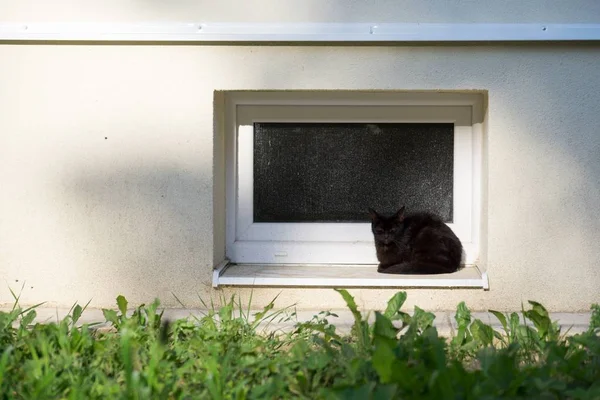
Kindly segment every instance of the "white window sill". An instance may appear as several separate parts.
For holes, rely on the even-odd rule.
[[[376,265],[276,265],[254,264],[231,264],[226,260],[213,271],[213,287],[226,286],[259,286],[282,287],[385,287],[392,288],[396,287],[429,288],[437,287],[444,288],[474,288],[489,289],[487,273],[481,272],[477,266],[469,265],[454,273],[438,275],[399,275],[378,273]]]

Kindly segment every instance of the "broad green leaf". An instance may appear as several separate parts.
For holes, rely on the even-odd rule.
[[[389,383],[393,374],[393,366],[395,361],[394,346],[395,341],[384,337],[378,337],[374,339],[375,349],[372,358],[372,364],[382,383]]]
[[[460,302],[455,315],[455,319],[457,323],[457,332],[456,336],[452,340],[452,344],[455,346],[460,346],[470,341],[471,337],[468,330],[468,327],[471,321],[471,315],[470,311],[466,306],[464,302]]]
[[[536,312],[542,316],[549,317],[548,311],[546,309],[542,304],[535,301],[528,300],[529,304],[532,305],[532,309]]]
[[[127,311],[127,307],[128,303],[125,297],[121,295],[119,295],[116,299],[118,306],[119,310],[123,316],[125,316]]]
[[[460,302],[458,306],[457,305],[457,310],[455,315],[455,319],[459,328],[462,326],[463,327],[468,327],[468,326],[471,321],[471,314],[465,303],[466,302]]]
[[[400,310],[406,300],[407,296],[406,292],[400,291],[402,292],[398,292],[388,301],[386,309],[384,313],[384,316],[390,319],[394,320],[396,316]]]
[[[114,325],[118,325],[118,317],[116,311],[109,309],[102,309],[103,314],[107,322],[111,322]]]
[[[509,331],[508,324],[506,317],[504,314],[498,311],[492,310],[487,310],[491,313],[498,319],[507,335],[508,335]]]
[[[525,316],[533,322],[535,326],[539,333],[540,338],[551,340],[556,340],[560,334],[560,330],[557,324],[553,324],[548,312],[543,305],[537,302],[533,301],[529,301],[529,304],[532,305],[532,309],[525,312]]]
[[[375,312],[375,318],[374,335],[380,336],[392,339],[396,338],[397,331],[388,317],[378,312]]]
[[[510,315],[510,337],[511,341],[517,340],[517,332],[518,328],[520,325],[520,320],[519,316],[516,312],[512,312]]]
[[[219,309],[219,315],[221,322],[226,322],[231,321],[233,317],[234,301],[234,297],[232,296],[231,300],[224,305]]]
[[[523,325],[519,325],[516,330],[516,337],[519,342],[524,348],[528,350],[532,350],[536,346],[540,339],[537,332],[529,326]]]
[[[413,315],[412,316],[410,324],[413,332],[415,331],[423,331],[432,325],[435,318],[435,316],[433,313],[427,312],[417,306],[415,306]]]
[[[455,336],[452,338],[451,343],[455,346],[461,346],[467,343],[471,338],[468,334],[467,328],[463,327],[459,327]]]
[[[471,333],[474,339],[479,342],[481,346],[487,347],[492,345],[494,337],[494,331],[492,327],[488,325],[477,319],[475,319],[470,327]]]
[[[531,321],[532,321],[535,327],[538,331],[540,337],[545,338],[549,330],[551,321],[546,317],[540,314],[534,310],[528,310],[524,312],[525,317]]]

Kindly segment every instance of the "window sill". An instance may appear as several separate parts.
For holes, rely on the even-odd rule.
[[[393,288],[397,287],[412,288],[474,288],[489,289],[487,273],[481,272],[477,266],[469,265],[459,271],[451,274],[435,275],[398,275],[378,273],[375,265],[272,265],[250,264],[234,264],[224,261],[213,272],[213,287],[228,286],[239,286],[254,287],[258,286],[281,287],[384,287]]]

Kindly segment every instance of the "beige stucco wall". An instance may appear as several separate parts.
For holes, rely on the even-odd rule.
[[[566,22],[597,23],[600,17],[600,3],[595,0],[506,0],[500,1],[486,0],[285,0],[78,0],[0,0],[0,21],[53,21],[57,22],[72,21],[128,22],[137,21],[263,22],[474,22],[500,22],[505,23],[536,22],[559,23]]]
[[[556,311],[586,310],[600,295],[600,45],[390,46],[312,46],[90,45],[22,45],[0,44],[0,278],[0,304],[12,301],[8,287],[18,290],[24,281],[23,303],[46,301],[63,306],[92,299],[92,306],[111,306],[117,294],[123,294],[133,303],[147,302],[159,296],[165,305],[178,306],[172,292],[187,306],[199,306],[198,294],[206,299],[220,294],[210,288],[212,266],[224,253],[213,233],[222,231],[223,219],[213,218],[222,198],[222,159],[214,154],[221,139],[214,116],[215,91],[252,89],[353,90],[486,90],[489,98],[486,138],[487,239],[485,244],[491,291],[426,289],[409,291],[409,302],[431,310],[453,309],[461,299],[474,309],[519,309],[522,301],[534,298]],[[78,8],[67,0],[60,12],[43,2],[0,0],[0,22],[66,20],[131,21],[135,20],[262,21],[395,21],[600,22],[600,5],[594,1],[564,2],[467,2],[426,1],[405,9],[407,2],[304,2],[289,2],[290,11],[278,1],[256,13],[256,7],[239,6],[227,11],[226,4],[209,2],[88,2]],[[278,305],[297,303],[300,308],[338,308],[342,300],[331,289],[254,289],[253,300],[259,306],[281,292]],[[365,308],[380,307],[395,290],[351,290]],[[248,296],[251,290],[224,290]]]

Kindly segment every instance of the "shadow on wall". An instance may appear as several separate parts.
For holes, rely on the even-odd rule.
[[[179,168],[156,165],[141,168],[111,167],[108,172],[80,170],[76,177],[69,181],[67,190],[76,198],[71,209],[70,223],[75,226],[72,248],[81,250],[87,265],[80,266],[82,285],[91,285],[89,293],[94,295],[94,302],[112,304],[114,293],[122,293],[137,301],[151,301],[155,296],[167,303],[173,303],[173,294],[180,290],[190,293],[197,292],[210,285],[209,268],[212,240],[205,226],[210,223],[209,214],[203,210],[201,201],[212,188],[204,186],[208,180],[200,173]],[[106,299],[102,298],[105,292],[110,295]]]
[[[503,48],[501,53],[497,47],[387,48],[361,48],[362,63],[356,60],[356,49],[317,47],[307,54],[288,47],[273,48],[273,62],[258,68],[256,58],[245,58],[252,49],[242,47],[234,55],[230,48],[222,53],[227,65],[244,65],[234,61],[248,61],[248,73],[241,71],[232,84],[243,90],[249,84],[276,89],[314,89],[320,83],[320,89],[350,88],[409,89],[490,89],[490,126],[497,129],[490,133],[490,241],[494,240],[491,271],[499,291],[490,294],[501,296],[503,290],[513,293],[545,293],[545,298],[535,298],[554,309],[561,309],[559,292],[575,294],[582,304],[597,301],[600,284],[600,256],[596,243],[600,235],[600,143],[598,114],[590,109],[600,104],[600,71],[589,67],[597,58],[594,48],[571,46],[529,46],[524,53],[523,47]],[[66,182],[69,194],[76,198],[71,214],[62,216],[79,228],[69,235],[73,240],[71,247],[83,253],[80,277],[98,302],[112,304],[115,291],[125,293],[132,298],[148,301],[157,296],[167,303],[173,291],[187,299],[210,286],[213,249],[211,195],[213,188],[209,170],[190,170],[147,157],[144,164],[112,165],[80,170]],[[286,302],[307,301],[305,289],[286,289]],[[434,309],[443,307],[445,291],[433,297],[422,290]],[[379,294],[356,290],[358,301],[373,304]],[[270,301],[281,289],[262,290],[261,300]],[[522,298],[512,298],[501,303],[518,307]],[[508,61],[512,63],[498,72],[496,64]],[[98,298],[103,291],[111,293],[107,298]],[[432,68],[443,73],[430,75]],[[280,71],[287,62],[289,69]],[[489,307],[479,304],[476,309]]]

